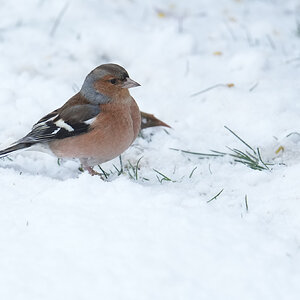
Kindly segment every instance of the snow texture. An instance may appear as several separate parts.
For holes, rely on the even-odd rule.
[[[35,122],[51,111],[59,107],[79,89],[86,75],[95,67],[103,63],[113,62],[124,66],[132,78],[143,86],[130,91],[143,111],[152,113],[173,127],[166,132],[163,128],[147,129],[122,156],[123,166],[134,165],[140,160],[136,180],[126,173],[118,176],[113,165],[120,167],[118,158],[101,166],[112,173],[107,182],[80,172],[78,161],[60,161],[44,152],[24,151],[0,160],[0,299],[28,300],[47,299],[171,300],[228,299],[258,300],[300,299],[300,187],[299,183],[300,151],[299,134],[289,134],[299,130],[300,5],[298,0],[204,0],[174,1],[101,0],[71,1],[19,0],[1,1],[0,20],[0,129],[0,149],[4,148],[28,133]],[[263,160],[274,163],[270,171],[253,170],[226,157],[205,159],[169,149],[174,148],[207,153],[211,150],[228,151],[227,147],[247,150],[244,144],[225,129],[225,124],[252,146],[260,148]],[[154,169],[171,179],[167,181]],[[284,151],[274,153],[280,145]],[[222,84],[210,90],[203,91],[217,84]],[[218,197],[208,202],[222,190]]]

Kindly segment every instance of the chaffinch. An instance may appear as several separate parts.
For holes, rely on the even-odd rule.
[[[61,107],[48,114],[38,121],[27,135],[19,140],[10,147],[0,151],[0,156],[4,156],[11,152],[18,150],[32,147],[37,145],[50,152],[60,158],[79,158],[82,165],[91,175],[99,174],[93,170],[93,166],[110,160],[118,156],[130,146],[138,135],[141,125],[141,113],[138,106],[127,89],[141,85],[129,78],[127,71],[122,67],[116,64],[104,64],[99,66],[89,73],[84,82],[80,91],[71,98]]]

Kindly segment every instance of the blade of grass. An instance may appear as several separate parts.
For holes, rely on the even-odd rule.
[[[247,193],[245,196],[245,201],[246,211],[248,214],[249,210],[248,203]]]
[[[192,177],[194,173],[197,168],[197,167],[198,166],[194,167],[189,176],[190,179]]]
[[[68,1],[63,7],[56,19],[52,28],[50,32],[50,36],[52,37],[54,36],[57,29],[63,17],[66,12],[69,5]]]
[[[98,166],[99,168],[103,174],[106,180],[107,179],[109,175],[110,174],[105,171],[104,170],[99,164]]]
[[[136,165],[135,170],[135,179],[138,180],[138,176],[139,164],[141,160],[143,157],[143,156],[139,158]]]
[[[219,192],[213,197],[209,200],[206,202],[209,203],[214,200],[222,193],[224,189],[223,189]]]
[[[206,153],[194,152],[186,150],[179,149],[175,148],[168,148],[175,151],[179,151],[184,153],[196,155],[202,156],[215,157],[221,156],[222,155],[216,154]]]
[[[113,164],[114,169],[117,171],[118,175],[118,177],[121,173],[119,169]]]
[[[162,182],[163,180],[168,181],[173,181],[171,179],[159,171],[155,169],[152,170],[154,171],[163,177],[162,178],[162,179],[158,181]]]
[[[190,97],[194,97],[206,92],[216,88],[219,87],[226,87],[230,88],[234,86],[235,85],[231,83],[225,84],[219,83],[221,84],[216,84],[212,86],[207,88],[195,93],[190,95]]]
[[[134,167],[130,161],[128,161],[130,168],[127,168],[128,173],[132,179],[135,179],[134,173],[135,175]],[[132,176],[131,171],[133,171],[133,175]]]
[[[257,148],[257,151],[260,162],[264,165],[267,170],[269,170],[269,168],[264,162],[262,159],[261,154],[259,148]]]
[[[237,138],[245,145],[250,149],[256,154],[255,150],[248,144],[235,133],[230,129],[226,126],[224,126],[225,128],[226,129],[230,132]]]
[[[122,157],[120,154],[119,158],[120,166],[120,171],[122,174],[124,170],[123,169],[123,164]]]
[[[201,94],[213,89],[218,87],[225,86],[224,84],[216,84],[212,86],[207,88],[195,93],[191,94],[190,97],[194,97]]]
[[[223,156],[227,155],[227,153],[215,150],[209,150],[212,152],[219,155],[219,156]]]
[[[252,92],[259,84],[259,82],[256,82],[249,90],[249,92]]]

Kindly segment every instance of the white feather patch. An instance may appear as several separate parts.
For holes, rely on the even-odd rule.
[[[55,116],[48,119],[42,122],[38,123],[33,126],[33,129],[44,125],[47,123],[45,122],[52,121],[59,115],[55,115]]]
[[[63,121],[65,120],[60,119],[57,121],[53,123],[58,127],[63,128],[70,132],[74,131],[74,129],[68,124]]]
[[[89,119],[83,122],[86,124],[89,125],[93,123],[95,121],[96,117]]]
[[[55,135],[55,134],[59,132],[61,128],[57,128],[59,129],[54,130],[51,134]]]

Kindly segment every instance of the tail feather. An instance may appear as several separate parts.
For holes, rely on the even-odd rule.
[[[152,114],[146,113],[141,111],[141,129],[147,128],[150,127],[162,126],[166,127],[171,128],[169,125],[158,119]]]
[[[20,143],[15,145],[14,145],[5,149],[0,151],[0,157],[6,156],[8,154],[15,151],[23,149],[28,148],[33,145],[29,143]]]

